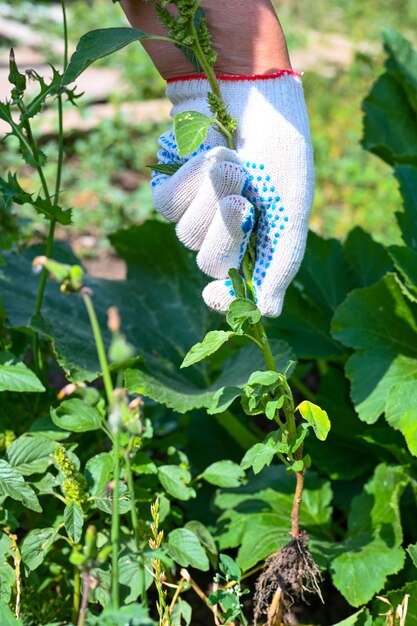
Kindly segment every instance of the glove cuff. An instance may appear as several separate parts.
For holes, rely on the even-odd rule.
[[[223,81],[243,81],[266,80],[275,79],[287,75],[298,77],[302,76],[304,72],[297,71],[290,69],[284,69],[271,74],[253,75],[230,75],[216,74],[216,79]],[[189,75],[172,78],[167,80],[168,84],[184,81],[195,80],[207,80],[207,76],[204,74],[192,74],[194,75]]]

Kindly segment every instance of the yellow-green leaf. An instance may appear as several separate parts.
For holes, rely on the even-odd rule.
[[[329,417],[325,411],[310,401],[305,400],[298,405],[297,409],[305,420],[312,426],[317,438],[322,441],[326,439],[331,427]]]

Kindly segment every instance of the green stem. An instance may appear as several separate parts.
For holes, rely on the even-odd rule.
[[[125,462],[129,495],[132,502],[131,513],[131,520],[135,538],[136,546],[138,554],[142,552],[139,521],[135,504],[135,496],[133,476],[130,460],[131,445],[132,437],[125,455]],[[141,564],[143,585],[141,594],[143,605],[147,605],[146,583],[145,576],[145,570],[143,562]]]
[[[126,449],[125,460],[126,470],[128,487],[130,498],[132,502],[131,515],[132,527],[133,527],[137,550],[140,552],[141,548],[140,534],[139,521],[135,505],[135,497],[134,484],[132,470],[130,460],[131,447],[130,444],[127,450]]]
[[[113,448],[114,460],[114,479],[112,516],[111,531],[112,555],[112,569],[111,573],[112,585],[112,602],[113,608],[118,609],[120,604],[119,587],[119,569],[118,560],[119,554],[120,534],[119,529],[120,525],[119,512],[119,496],[120,474],[120,438],[119,427],[114,434],[114,444]]]
[[[192,49],[196,56],[207,78],[212,91],[218,98],[222,99],[220,88],[214,71],[212,65],[207,60],[203,50],[201,47],[200,43],[193,19],[191,20],[191,29],[195,44],[194,42]],[[235,148],[232,135],[216,118],[216,123],[224,136],[225,136],[228,148],[233,150]]]
[[[113,386],[111,378],[105,349],[100,329],[95,311],[91,297],[85,290],[82,295],[88,314],[93,334],[103,378],[104,386],[109,407],[112,408],[114,404]]]
[[[64,48],[63,66],[63,70],[65,71],[67,67],[68,63],[68,35],[67,20],[66,11],[65,0],[61,0],[61,3],[63,22]]]
[[[38,315],[41,311],[43,299],[48,273],[47,269],[43,267],[41,272],[36,301],[34,314]],[[39,336],[35,331],[33,338],[33,352],[35,367],[36,371],[40,374],[43,368],[43,362],[40,347]],[[45,256],[49,259],[52,255],[56,220],[51,218],[45,249]]]
[[[73,600],[72,615],[71,620],[73,624],[77,623],[80,608],[81,594],[81,579],[79,569],[74,565],[74,585]]]

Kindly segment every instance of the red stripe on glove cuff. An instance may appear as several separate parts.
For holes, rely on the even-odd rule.
[[[290,75],[298,77],[302,76],[303,72],[293,70],[289,69],[284,69],[272,74],[258,75],[226,75],[216,74],[216,78],[220,80],[228,81],[257,80],[265,80],[277,78],[281,77],[285,75]],[[206,74],[193,74],[195,75],[180,76],[180,77],[168,79],[167,82],[168,83],[198,79],[207,79]]]

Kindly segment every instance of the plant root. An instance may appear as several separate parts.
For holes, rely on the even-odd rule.
[[[256,583],[254,602],[254,622],[256,626],[262,616],[267,616],[266,626],[281,626],[288,618],[288,610],[290,606],[300,599],[305,600],[305,593],[315,593],[324,603],[319,585],[322,575],[307,546],[308,538],[305,532],[301,532],[299,538],[294,538],[284,547],[272,555],[266,560],[264,568]]]

